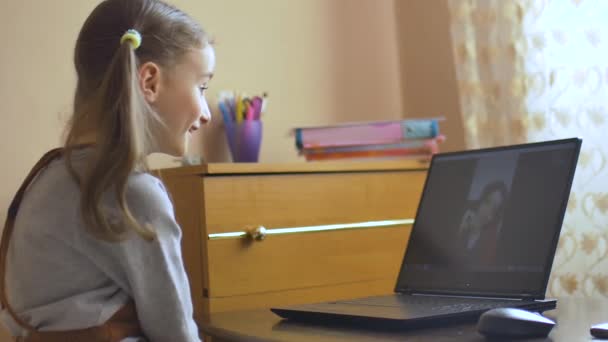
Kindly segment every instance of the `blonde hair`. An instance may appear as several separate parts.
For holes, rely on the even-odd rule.
[[[69,123],[65,144],[68,169],[80,185],[81,195],[80,211],[87,230],[100,239],[108,241],[117,241],[122,239],[130,228],[149,241],[155,238],[155,233],[137,221],[130,210],[126,198],[128,177],[135,171],[146,171],[145,158],[153,142],[151,128],[154,122],[159,123],[160,119],[144,99],[138,80],[138,66],[151,61],[167,69],[189,50],[193,48],[201,48],[210,43],[205,32],[191,17],[174,7],[158,0],[105,0],[96,7],[86,20],[77,39],[74,56],[74,62],[78,78],[74,101],[73,115]],[[86,169],[77,173],[72,164],[72,154],[84,137],[93,132],[95,137],[92,155],[88,160]],[[123,219],[117,223],[109,219],[100,202],[106,192],[114,196]],[[121,45],[121,37],[129,29],[134,29],[142,35],[142,44],[135,50],[133,44],[126,42]]]

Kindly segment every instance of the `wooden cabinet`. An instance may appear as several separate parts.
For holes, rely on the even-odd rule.
[[[170,193],[175,207],[176,217],[183,230],[183,255],[190,282],[197,321],[206,313],[348,298],[391,293],[404,253],[426,175],[426,164],[415,161],[378,162],[263,164],[213,164],[162,170],[158,172]]]

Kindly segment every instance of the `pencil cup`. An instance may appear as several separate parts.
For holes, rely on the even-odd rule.
[[[245,120],[240,123],[230,122],[225,124],[226,135],[233,162],[258,162],[262,136],[262,121],[258,120]]]

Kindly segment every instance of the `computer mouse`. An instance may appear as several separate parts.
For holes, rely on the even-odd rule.
[[[601,339],[608,339],[608,323],[605,323],[601,324],[593,325],[590,329],[590,333],[593,337]]]
[[[480,317],[477,327],[478,332],[486,337],[509,338],[527,338],[546,337],[555,325],[555,322],[537,313],[515,308],[496,308],[485,312]]]

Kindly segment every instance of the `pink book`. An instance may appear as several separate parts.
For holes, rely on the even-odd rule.
[[[397,143],[409,139],[424,139],[435,138],[439,133],[438,119],[405,119],[407,120],[389,121],[384,121],[327,126],[320,127],[300,128],[295,128],[296,142],[298,148],[308,148],[338,146],[382,144],[386,144]]]

